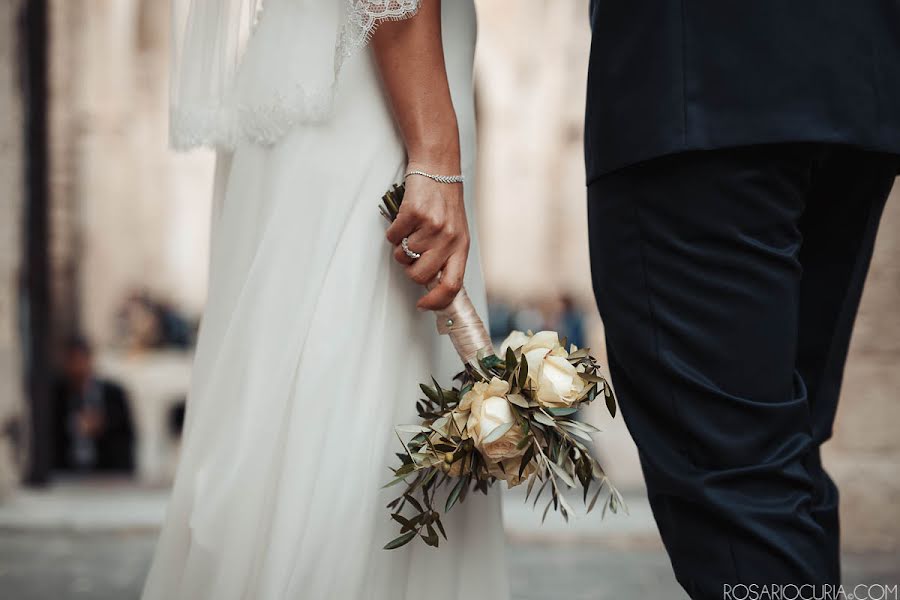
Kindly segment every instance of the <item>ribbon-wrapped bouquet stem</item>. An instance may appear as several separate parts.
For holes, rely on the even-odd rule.
[[[392,468],[395,477],[384,487],[403,486],[398,496],[387,505],[400,528],[399,536],[387,543],[385,549],[397,549],[420,536],[429,546],[439,546],[439,534],[448,538],[440,517],[475,491],[485,493],[495,481],[504,480],[510,488],[527,482],[526,502],[534,493],[533,506],[544,496],[543,520],[552,506],[567,520],[574,513],[564,491],[580,486],[588,513],[594,508],[603,491],[607,490],[602,512],[618,510],[624,503],[587,445],[598,429],[576,419],[579,408],[602,397],[611,416],[616,414],[615,395],[588,349],[568,348],[555,332],[512,332],[495,355],[487,330],[463,288],[449,307],[437,313],[439,332],[449,336],[463,363],[463,369],[455,378],[456,385],[448,390],[435,381],[420,386],[424,396],[416,405],[421,423],[396,427],[404,451],[397,454],[400,465]],[[396,218],[403,199],[404,186],[395,186],[382,197],[381,213],[391,222]]]

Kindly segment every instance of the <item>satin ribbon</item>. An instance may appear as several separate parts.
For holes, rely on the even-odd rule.
[[[489,353],[493,352],[490,336],[482,320],[478,314],[464,287],[463,287],[449,306],[442,310],[436,312],[438,333],[442,335],[448,335],[462,362],[476,364],[478,352],[484,349]]]

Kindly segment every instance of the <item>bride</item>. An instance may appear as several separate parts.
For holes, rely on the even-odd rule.
[[[494,599],[508,597],[499,493],[472,496],[446,516],[450,539],[435,550],[417,542],[389,552],[381,547],[397,533],[385,507],[393,490],[381,490],[399,446],[392,426],[414,420],[418,383],[433,375],[448,382],[460,365],[449,342],[437,335],[431,311],[449,304],[462,282],[483,315],[485,302],[476,239],[469,240],[474,183],[475,137],[472,77],[476,14],[471,0],[267,0],[262,11],[255,0],[176,0],[172,127],[173,142],[178,147],[212,146],[218,150],[208,300],[199,337],[181,459],[165,523],[143,594],[145,600],[307,599],[311,600]],[[382,192],[411,171],[401,215],[387,232],[377,208]],[[434,176],[464,176],[465,184],[436,181]],[[423,296],[422,285],[440,274],[440,284]]]

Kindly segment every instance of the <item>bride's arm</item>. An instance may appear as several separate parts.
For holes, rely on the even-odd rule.
[[[374,55],[408,155],[408,169],[443,175],[460,174],[460,145],[456,115],[451,99],[445,66],[441,34],[441,0],[423,0],[418,15],[402,21],[386,22],[379,27],[372,40]],[[406,183],[407,191],[398,217],[386,233],[389,241],[396,246],[395,257],[406,266],[408,277],[421,284],[426,284],[442,272],[440,284],[418,301],[418,308],[433,310],[444,308],[451,302],[462,285],[469,245],[469,235],[463,198],[463,184],[442,184],[420,176],[410,176]],[[404,237],[409,237],[408,247],[423,256],[412,262],[399,246]]]

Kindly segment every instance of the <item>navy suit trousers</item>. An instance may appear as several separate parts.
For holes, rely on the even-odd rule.
[[[838,490],[820,463],[820,446],[830,437],[850,338],[881,215],[898,167],[898,156],[824,144],[781,144],[681,153],[636,164],[600,176],[589,187],[589,218],[593,287],[606,330],[610,370],[625,421],[638,446],[652,510],[679,581],[693,599],[722,599],[725,584],[820,584],[840,581]]]

